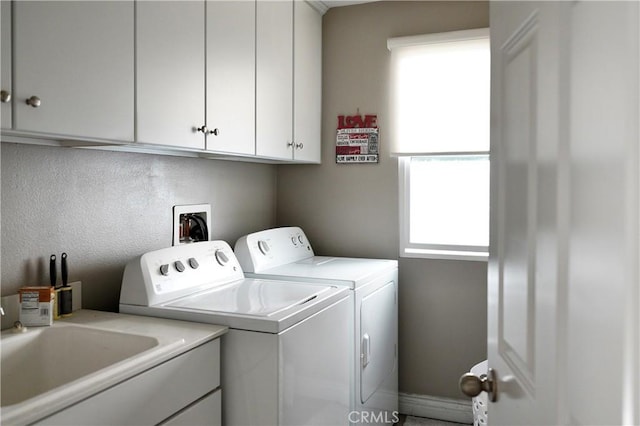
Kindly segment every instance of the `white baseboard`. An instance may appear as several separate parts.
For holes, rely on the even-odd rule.
[[[399,393],[399,410],[401,414],[424,417],[453,422],[469,424],[473,424],[473,417],[471,400],[464,400],[413,394]]]

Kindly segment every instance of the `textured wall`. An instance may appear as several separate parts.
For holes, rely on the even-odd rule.
[[[212,238],[225,240],[231,244],[241,235],[273,226],[275,221],[276,166],[141,154],[122,153],[2,143],[1,156],[1,263],[2,295],[14,294],[21,285],[49,284],[48,259],[53,252],[59,257],[64,250],[69,255],[70,281],[82,280],[85,307],[116,311],[123,269],[128,260],[147,251],[167,247],[172,244],[172,207],[177,204],[211,203],[212,213]]]
[[[299,225],[306,231],[318,254],[364,257],[398,258],[398,179],[397,160],[388,156],[388,103],[389,53],[386,46],[386,38],[485,27],[489,25],[488,2],[389,1],[329,9],[323,20],[323,129],[322,165],[313,166],[278,166],[278,208],[277,221],[279,225]],[[399,310],[399,356],[401,392],[447,397],[462,398],[457,388],[457,378],[474,364],[486,357],[486,263],[438,260],[404,259],[400,262]],[[378,114],[382,155],[378,165],[335,165],[335,133],[338,114],[355,114],[358,110],[363,114]]]

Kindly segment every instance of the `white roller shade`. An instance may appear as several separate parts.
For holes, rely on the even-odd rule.
[[[435,153],[480,152],[489,150],[490,109],[490,55],[489,28],[419,36],[392,38],[386,42],[391,54],[391,155],[422,155]]]

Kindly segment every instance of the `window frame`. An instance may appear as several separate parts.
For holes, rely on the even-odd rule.
[[[446,155],[490,155],[490,151],[479,151],[475,152],[462,152],[429,154],[398,157],[399,207],[399,234],[400,238],[399,257],[406,258],[445,259],[454,260],[479,261],[488,261],[489,255],[489,246],[451,245],[420,243],[412,243],[410,240],[410,210],[409,206],[410,198],[410,165],[412,157],[436,157]]]
[[[488,155],[491,162],[490,149],[470,152],[459,151],[451,152],[428,151],[416,152],[399,147],[400,141],[392,141],[392,156],[398,156],[399,213],[399,257],[406,258],[446,259],[473,261],[488,261],[489,255],[489,246],[455,245],[450,245],[423,243],[411,243],[410,238],[410,169],[411,159],[417,157],[436,157],[446,155]],[[479,39],[491,37],[488,27],[475,29],[404,37],[391,38],[387,40],[387,47],[391,52],[395,48]],[[396,125],[394,118],[391,124]]]

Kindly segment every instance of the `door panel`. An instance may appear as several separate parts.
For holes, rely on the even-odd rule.
[[[395,369],[396,359],[396,349],[395,345],[397,325],[396,298],[395,282],[391,281],[362,299],[360,328],[361,356],[360,367],[361,371],[360,402],[365,403],[380,387]]]
[[[211,130],[217,129],[217,134],[208,134],[206,138],[206,150],[255,155],[255,35],[256,1],[231,1],[207,0],[207,98],[206,119],[207,127]]]
[[[256,8],[256,150],[257,156],[289,160],[293,159],[293,84],[293,1],[258,1]]]
[[[12,95],[11,64],[11,2],[7,1],[0,2],[1,34],[0,40],[1,42],[1,57],[0,61],[1,69],[1,77],[0,82],[1,90],[5,91]],[[12,124],[11,111],[12,102],[4,102],[0,104],[1,108],[0,112],[1,126],[4,129],[10,129]]]
[[[138,1],[136,7],[136,66],[136,104],[137,142],[204,149],[204,134],[195,130],[205,124],[205,30],[203,17],[205,10],[204,0],[184,2],[176,1]]]
[[[132,141],[134,136],[134,9],[132,1],[17,1],[12,3],[14,15],[13,28],[13,65],[14,105],[13,116],[15,129],[57,135],[125,141]],[[41,99],[41,105],[35,108],[27,104],[25,100],[35,95]]]
[[[536,174],[535,161],[536,135],[535,131],[536,115],[534,94],[536,90],[536,60],[535,49],[537,25],[533,16],[527,23],[504,47],[502,94],[505,107],[503,115],[503,132],[505,143],[502,148],[503,164],[502,174],[508,176],[504,181],[504,203],[500,212],[503,219],[503,229],[499,236],[498,246],[502,248],[503,254],[500,264],[500,285],[502,297],[500,305],[501,327],[499,337],[499,351],[528,390],[533,391],[533,376],[535,372],[534,351],[535,335],[527,331],[534,329],[535,315],[533,300],[535,292],[535,278],[533,274],[535,242],[531,237],[536,232],[535,201]]]
[[[640,191],[639,170],[640,40],[639,34],[640,8],[637,2],[491,2],[492,83],[491,242],[488,282],[488,365],[497,372],[498,401],[489,405],[490,424],[586,425],[590,424],[640,424],[640,377],[639,204]]]
[[[295,144],[294,153],[294,160],[320,162],[321,154],[322,72],[322,16],[306,1],[294,2],[294,41],[294,140]]]
[[[556,188],[558,160],[558,127],[557,116],[558,58],[556,47],[558,3],[505,2],[491,5],[491,29],[492,61],[491,232],[489,273],[488,350],[489,364],[498,374],[498,403],[489,406],[489,423],[494,424],[557,424],[556,333],[557,274],[554,270],[559,251],[557,239],[558,223]]]
[[[628,373],[624,355],[626,351],[625,334],[629,331],[625,324],[625,300],[629,294],[631,260],[629,249],[638,236],[629,225],[633,219],[628,191],[635,189],[629,173],[638,144],[637,129],[637,67],[638,33],[633,38],[632,18],[637,16],[637,2],[622,2],[613,6],[606,3],[579,2],[571,5],[569,33],[572,48],[569,58],[569,116],[571,203],[569,234],[567,359],[576,361],[567,363],[567,383],[572,384],[587,379],[605,391],[596,392],[591,386],[574,386],[568,396],[568,419],[575,424],[623,424],[624,380]],[[636,181],[635,192],[637,197],[638,189]],[[635,404],[640,400],[637,394]]]

